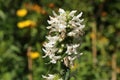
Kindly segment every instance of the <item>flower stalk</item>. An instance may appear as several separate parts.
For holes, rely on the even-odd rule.
[[[76,16],[75,13],[78,11],[74,10],[70,12],[68,11],[64,11],[64,10],[60,8],[58,12],[60,13],[58,14],[57,15],[54,11],[53,13],[54,17],[51,17],[50,15],[50,20],[48,20],[48,23],[51,25],[46,28],[50,30],[49,33],[49,35],[45,37],[47,38],[46,42],[43,45],[43,50],[45,54],[43,57],[44,58],[49,58],[50,61],[48,62],[51,64],[58,64],[58,62],[61,62],[62,66],[62,69],[61,70],[65,71],[60,75],[58,76],[64,77],[62,78],[58,78],[56,79],[56,75],[58,75],[59,74],[53,74],[55,75],[49,74],[47,78],[47,76],[44,76],[42,77],[48,80],[68,80],[70,79],[70,67],[73,66],[74,62],[75,59],[79,57],[82,53],[79,53],[78,50],[79,46],[80,48],[81,42],[81,35],[82,37],[84,30],[83,32],[83,28],[86,26],[82,24],[83,20],[84,19],[80,19],[82,15],[82,12]],[[64,76],[61,76],[62,75]]]
[[[63,80],[70,80],[70,69],[68,67],[65,75],[65,79]]]
[[[27,51],[28,61],[28,67],[29,73],[28,78],[29,80],[33,80],[32,67],[32,60],[29,56],[29,55],[31,51],[31,47],[28,47]]]

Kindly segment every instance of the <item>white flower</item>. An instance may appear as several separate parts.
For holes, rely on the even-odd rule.
[[[61,78],[59,79],[57,80],[64,80]]]
[[[75,14],[77,11],[78,10],[74,10],[70,12],[66,12],[65,10],[60,8],[58,12],[60,13],[58,14],[56,14],[53,10],[53,15],[54,15],[53,17],[49,16],[50,18],[50,20],[48,20],[49,27],[48,25],[47,29],[49,29],[49,34],[50,35],[46,36],[47,40],[43,45],[44,48],[41,49],[44,51],[45,55],[44,54],[43,58],[49,58],[49,63],[55,64],[59,61],[62,61],[64,64],[64,66],[68,67],[72,66],[75,59],[80,57],[83,53],[79,53],[77,50],[80,45],[80,43],[77,43],[80,41],[81,37],[82,34],[83,36],[83,29],[85,26],[85,25],[81,23],[85,20],[83,19],[81,19],[82,13],[82,12],[76,16]],[[63,80],[62,78],[58,79],[59,77],[58,75],[48,74],[48,76],[46,76],[42,75],[42,77],[46,80],[55,80],[57,77],[57,80]],[[72,38],[74,39],[71,39]],[[69,41],[66,41],[67,40]]]
[[[69,36],[78,37],[82,35],[83,35],[83,31],[82,30],[85,26],[84,25],[80,25],[80,27],[77,27],[72,30],[72,31],[67,34]]]
[[[48,19],[48,23],[51,24],[58,22],[58,19],[50,16],[49,15],[50,19],[49,21]]]
[[[81,17],[83,13],[82,12],[76,16],[76,18],[80,18]]]
[[[55,17],[57,17],[58,16],[53,10],[52,12]]]
[[[66,13],[63,9],[59,9],[59,11],[60,15],[57,15],[54,11],[53,13],[55,17],[51,17],[50,15],[50,20],[48,20],[48,23],[52,26],[49,26],[46,28],[52,30],[49,32],[56,32],[54,31],[58,32],[56,31],[60,32],[65,31],[66,25],[67,24],[66,21],[67,17],[66,19]]]
[[[70,12],[69,15],[69,16],[74,17],[74,15],[77,11],[78,10],[74,10]]]
[[[49,36],[51,35],[45,37],[50,41],[48,42],[54,42],[54,43],[58,41],[59,40],[59,36]]]
[[[66,53],[69,55],[73,54],[77,54],[77,51],[76,50],[78,46],[79,48],[79,44],[75,44],[70,46],[68,45],[67,44],[67,49]]]
[[[61,56],[55,56],[55,54],[52,54],[48,57],[52,60],[50,62],[54,64],[58,61],[57,60],[61,58]]]
[[[53,54],[59,49],[55,48],[46,48],[44,49],[45,48],[41,49],[45,52],[45,56],[42,57],[44,58],[51,55],[52,54]]]
[[[60,7],[59,12],[61,14],[67,13],[63,10],[65,9],[61,9]]]
[[[50,30],[49,33],[48,37],[47,35],[46,37],[48,41],[44,44],[42,45],[44,46],[43,51],[45,52],[45,56],[42,57],[44,58],[48,56],[50,60],[50,63],[54,63],[52,64],[58,63],[56,62],[62,58],[61,56],[65,54],[61,54],[57,55],[57,53],[63,53],[64,50],[67,55],[64,57],[68,57],[69,60],[72,64],[73,60],[78,56],[77,48],[81,45],[79,44],[74,43],[74,40],[79,41],[80,38],[81,40],[81,36],[83,33],[83,28],[86,26],[82,24],[83,20],[84,19],[80,19],[82,15],[82,12],[76,16],[75,14],[77,11],[78,10],[74,10],[70,12],[69,13],[65,11],[66,10],[60,8],[58,12],[60,13],[58,14],[56,14],[53,10],[53,15],[55,16],[51,17],[50,15],[50,20],[48,20],[48,24],[51,25],[46,28]],[[65,39],[69,36],[73,38],[72,40],[73,40],[71,44],[70,42],[68,45],[67,41],[63,41],[65,40],[68,40],[68,42],[72,41],[70,39],[70,41],[67,39]],[[64,44],[64,46],[61,46],[61,44]],[[67,50],[65,49],[66,47],[67,49]],[[60,47],[59,45],[60,43]]]
[[[48,74],[48,76],[46,76],[42,75],[43,78],[47,80],[54,80],[56,76],[57,75]],[[64,80],[61,78],[59,79],[57,80]]]
[[[73,16],[71,20],[70,19],[69,24],[73,27],[80,27],[82,22],[85,20],[79,18],[82,16],[82,11],[79,15],[75,16]]]
[[[49,41],[51,42],[46,42],[42,45],[45,47],[50,47],[48,48],[53,47],[54,47],[54,46],[56,42]]]
[[[77,34],[73,31],[70,32],[66,35],[70,36],[74,36],[73,37]]]
[[[73,61],[77,58],[77,56],[71,57],[72,56],[68,56],[68,60],[70,61],[70,65],[73,65]]]
[[[62,24],[59,24],[58,28],[57,28],[59,32],[66,31],[66,29],[65,31],[66,25]]]
[[[48,77],[43,75],[42,76],[44,79],[49,80],[54,80],[55,76],[56,75],[48,74]]]

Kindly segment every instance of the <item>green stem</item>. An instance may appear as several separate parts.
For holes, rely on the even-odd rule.
[[[61,68],[63,72],[61,75],[62,75],[63,79],[64,80],[70,80],[70,68],[63,63],[65,62],[61,62]]]
[[[65,80],[70,80],[70,70],[71,69],[67,68],[65,76]]]

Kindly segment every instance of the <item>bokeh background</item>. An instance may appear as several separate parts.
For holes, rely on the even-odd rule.
[[[61,8],[62,8],[69,11],[73,10],[77,10],[79,14],[79,12],[83,11],[84,24],[86,25],[85,29],[85,33],[82,38],[82,44],[79,51],[84,53],[80,58],[76,60],[74,65],[71,69],[71,79],[69,80],[120,80],[120,25],[120,0],[0,0],[0,80],[43,80],[41,75],[44,75],[50,72],[49,65],[44,63],[46,63],[46,61],[42,57],[44,54],[42,50],[42,45],[45,40],[45,36],[48,34],[48,30],[46,28],[48,25],[47,20],[49,19],[49,15],[53,16],[52,15],[52,13],[53,9],[56,13],[60,7]]]

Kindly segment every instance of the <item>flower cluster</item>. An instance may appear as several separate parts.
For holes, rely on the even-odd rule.
[[[54,12],[53,11],[54,17],[51,17],[50,15],[50,20],[48,20],[48,23],[51,25],[46,28],[50,30],[50,32],[48,36],[46,36],[46,37],[48,41],[43,44],[44,47],[43,50],[46,54],[45,54],[44,58],[48,56],[51,60],[50,62],[52,63],[56,63],[56,61],[62,58],[62,55],[67,54],[65,55],[69,57],[68,58],[70,61],[74,59],[76,57],[71,57],[71,55],[76,55],[78,54],[77,49],[80,45],[80,43],[77,43],[73,42],[74,41],[76,40],[76,41],[77,42],[77,39],[81,38],[80,37],[83,33],[83,31],[84,25],[81,24],[83,21],[84,20],[79,18],[82,16],[82,11],[79,15],[75,16],[74,14],[78,11],[75,10],[70,12],[66,12],[62,9],[59,9],[59,13],[61,14],[58,15]],[[65,48],[66,50],[66,51],[64,50]]]
[[[31,27],[35,27],[36,26],[36,22],[32,20],[23,20],[25,21],[21,21],[17,23],[18,28],[23,29],[21,28]]]
[[[74,10],[70,12],[66,11],[64,11],[64,10],[60,8],[58,12],[59,12],[59,15],[57,14],[53,11],[54,18],[50,16],[50,20],[48,20],[48,23],[51,25],[46,28],[50,30],[49,33],[49,34],[50,35],[46,36],[47,40],[43,45],[44,46],[43,51],[45,52],[45,56],[43,56],[43,58],[48,57],[49,57],[50,61],[50,63],[56,64],[58,60],[59,61],[63,61],[63,62],[66,67],[70,67],[73,63],[73,62],[78,56],[82,54],[83,53],[80,53],[76,50],[79,48],[80,44],[80,39],[83,34],[83,28],[86,26],[82,24],[83,20],[84,19],[80,19],[82,15],[82,12],[76,16],[75,13],[78,11]]]

